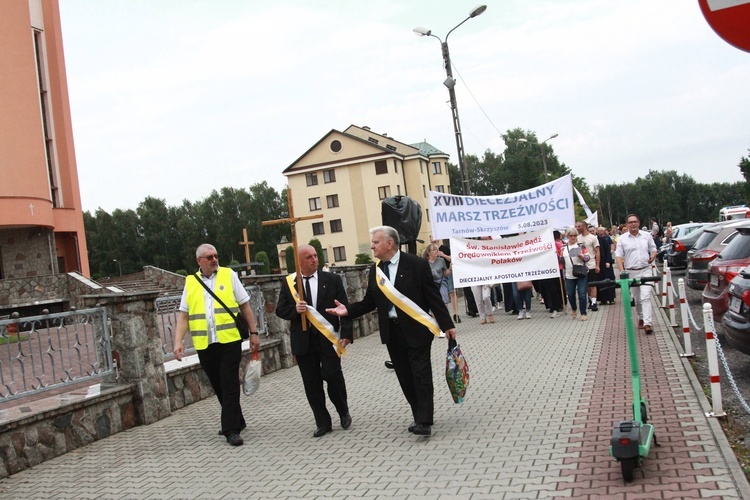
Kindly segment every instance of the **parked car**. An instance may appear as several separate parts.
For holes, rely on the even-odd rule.
[[[696,223],[690,222],[692,223],[685,223],[673,226],[672,229],[672,235],[670,241],[663,244],[659,250],[658,255],[658,261],[663,262],[665,257],[668,256],[672,248],[672,242],[676,239],[684,237],[710,223],[701,223],[703,222]]]
[[[737,234],[718,256],[709,263],[709,280],[702,294],[702,302],[711,304],[715,323],[720,323],[722,317],[729,307],[729,282],[750,264],[750,228],[740,227]]]
[[[687,261],[686,279],[688,287],[698,290],[702,290],[708,281],[708,264],[715,259],[736,235],[738,227],[750,227],[750,220],[729,220],[704,227],[701,235],[687,254]]]
[[[722,318],[721,325],[727,342],[733,347],[743,353],[750,355],[750,267],[742,270],[730,283],[728,288],[729,304],[729,308]]]
[[[709,224],[704,224],[700,227],[696,228],[683,236],[673,237],[671,241],[670,246],[666,254],[666,258],[670,268],[677,269],[683,269],[687,267],[687,252],[691,249],[702,233],[703,227],[707,227]]]

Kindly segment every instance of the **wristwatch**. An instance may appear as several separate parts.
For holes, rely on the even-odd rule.
[[[250,332],[250,335],[258,335],[258,334],[257,330],[256,332]]]

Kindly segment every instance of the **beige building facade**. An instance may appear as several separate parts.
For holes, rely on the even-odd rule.
[[[300,217],[320,214],[323,218],[304,220],[296,223],[297,242],[303,244],[316,237],[321,243],[328,263],[339,265],[354,265],[357,254],[371,255],[369,229],[382,224],[381,212],[382,200],[394,196],[407,196],[419,204],[422,212],[422,223],[418,239],[424,242],[417,244],[419,252],[429,243],[431,228],[427,197],[429,191],[450,192],[450,181],[447,166],[449,156],[425,142],[414,144],[401,143],[385,134],[374,133],[370,128],[352,125],[343,131],[331,130],[283,172],[291,190],[295,217]],[[282,270],[286,268],[284,249],[290,244],[284,243],[279,245]]]
[[[89,276],[89,270],[71,122],[58,0],[7,0],[0,2],[0,279],[23,278],[73,271]]]

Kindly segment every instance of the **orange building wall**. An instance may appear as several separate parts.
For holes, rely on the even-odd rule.
[[[0,229],[41,227],[53,229],[55,236],[55,246],[60,257],[65,257],[66,268],[58,271],[78,270],[89,276],[89,270],[72,130],[58,2],[54,0],[30,0],[41,5],[43,16],[43,33],[46,49],[46,68],[49,82],[48,93],[52,122],[55,156],[58,173],[58,208],[53,208],[48,177],[35,59],[32,24],[29,0],[2,0],[0,4],[0,112]]]

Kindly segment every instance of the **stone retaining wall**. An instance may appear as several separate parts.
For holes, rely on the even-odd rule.
[[[111,324],[113,354],[118,363],[118,371],[102,381],[100,393],[91,397],[86,390],[74,392],[85,396],[57,396],[54,404],[44,404],[24,398],[0,405],[0,479],[97,440],[139,425],[146,425],[167,417],[174,411],[213,395],[209,382],[197,363],[184,361],[184,367],[175,361],[164,363],[154,304],[159,292],[141,293],[106,293],[70,299],[86,307],[106,307]],[[245,276],[243,283],[260,285],[265,302],[264,312],[268,331],[261,339],[261,358],[264,374],[295,365],[291,352],[287,322],[274,315],[280,287],[284,285],[285,276]],[[361,300],[367,281],[367,266],[351,266],[337,271],[342,273],[350,301]],[[354,339],[377,332],[377,316],[373,313],[354,321]],[[249,360],[250,353],[243,353],[242,374]],[[12,403],[17,411],[10,412],[6,409]]]

